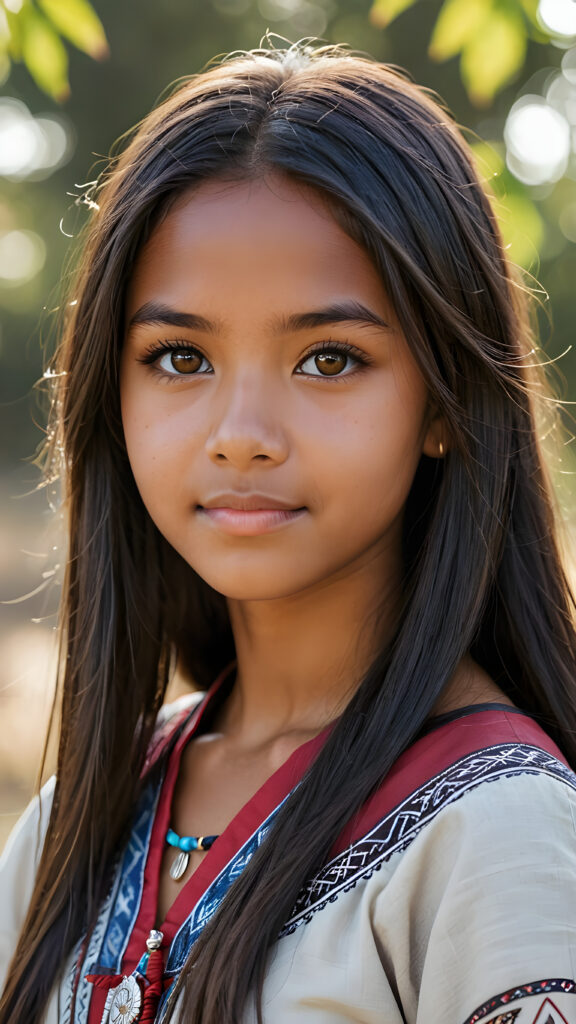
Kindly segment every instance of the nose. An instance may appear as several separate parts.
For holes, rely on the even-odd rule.
[[[239,470],[248,469],[256,460],[280,465],[288,456],[288,439],[283,423],[279,405],[262,381],[244,379],[220,394],[213,406],[213,420],[206,444],[206,451],[211,459],[219,463],[228,462]]]

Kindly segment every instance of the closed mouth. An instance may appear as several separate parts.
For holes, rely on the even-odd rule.
[[[195,510],[202,511],[209,511],[217,509],[223,509],[235,511],[249,512],[278,511],[288,512],[305,511],[305,506],[298,507],[268,506],[261,505],[249,508],[242,506],[229,504],[205,506],[197,505]]]

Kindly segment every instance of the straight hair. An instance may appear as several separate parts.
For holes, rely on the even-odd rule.
[[[505,253],[494,214],[463,137],[442,105],[398,70],[336,47],[296,44],[283,50],[256,50],[232,56],[186,81],[143,121],[103,177],[94,195],[98,207],[92,218],[54,369],[54,404],[46,464],[63,476],[69,528],[69,549],[62,605],[61,726],[54,802],[32,898],[0,1008],[0,1024],[40,1024],[52,986],[75,945],[92,928],[108,887],[114,855],[129,833],[146,753],[175,655],[203,689],[235,655],[225,597],[211,589],[159,534],[142,503],[130,469],[121,424],[118,375],[126,289],[138,251],[181,193],[210,180],[250,181],[273,173],[315,189],[347,234],[364,248],[377,270],[428,388],[430,401],[446,420],[450,448],[444,460],[421,457],[404,515],[402,611],[395,633],[379,651],[300,785],[280,809],[273,828],[196,942],[169,1001],[189,1024],[241,1021],[246,1005],[256,1005],[259,1023],[268,956],[303,887],[321,869],[339,835],[421,730],[462,658],[469,652],[518,706],[538,719],[576,768],[575,642],[573,601],[558,549],[553,499],[539,444],[535,401],[547,393],[543,373],[535,364],[527,293]]]

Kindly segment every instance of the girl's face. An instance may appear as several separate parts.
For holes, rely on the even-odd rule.
[[[138,257],[129,290],[121,376],[122,415],[128,455],[144,503],[161,533],[209,585],[232,599],[269,599],[294,595],[359,572],[386,580],[399,571],[402,511],[422,452],[438,456],[442,425],[430,415],[426,389],[376,273],[364,251],[342,231],[317,193],[275,174],[263,180],[239,184],[212,182],[182,196],[154,231]]]

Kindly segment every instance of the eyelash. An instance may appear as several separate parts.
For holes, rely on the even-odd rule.
[[[357,365],[355,369],[339,374],[332,375],[312,374],[298,374],[316,380],[321,379],[335,382],[350,378],[361,372],[374,361],[368,355],[349,343],[330,339],[326,339],[310,349],[297,365],[300,366],[316,355],[328,352],[335,352],[353,359]],[[203,359],[207,359],[196,347],[185,339],[175,341],[161,340],[149,346],[145,353],[138,361],[142,364],[151,366],[155,372],[167,381],[181,380],[186,378],[206,375],[206,371],[187,374],[169,373],[154,365],[164,354],[185,351],[195,353]]]

